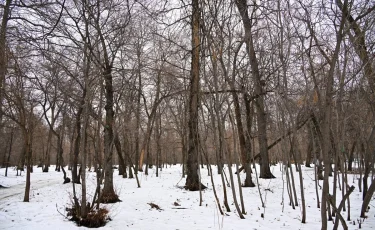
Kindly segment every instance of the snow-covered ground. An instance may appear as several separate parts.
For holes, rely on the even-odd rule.
[[[320,229],[320,210],[317,206],[313,172],[313,168],[303,168],[304,185],[307,211],[306,224],[301,224],[301,204],[294,209],[290,206],[286,188],[283,190],[282,173],[279,166],[274,166],[270,169],[277,178],[270,180],[259,179],[260,191],[265,203],[265,208],[262,207],[257,188],[243,188],[243,192],[246,212],[245,219],[240,219],[236,211],[233,201],[231,188],[227,187],[228,199],[231,210],[225,216],[221,216],[217,208],[210,179],[207,175],[207,169],[201,169],[203,185],[208,185],[208,189],[203,192],[203,205],[199,207],[199,192],[191,192],[178,188],[184,185],[186,179],[181,179],[181,166],[178,165],[162,169],[158,178],[155,174],[155,168],[151,169],[148,176],[143,173],[138,173],[142,188],[137,188],[136,179],[123,179],[115,169],[114,176],[115,189],[123,202],[107,205],[112,220],[103,229],[237,229]],[[9,188],[0,188],[0,229],[76,229],[81,228],[65,218],[62,214],[66,214],[65,208],[70,206],[72,195],[72,184],[62,184],[62,173],[54,172],[51,166],[51,172],[42,174],[41,168],[34,168],[34,173],[31,174],[31,194],[29,203],[22,202],[23,198],[26,174],[16,177],[16,171],[8,170],[8,177],[4,177],[5,169],[0,169],[0,184]],[[349,229],[359,229],[358,223],[360,213],[362,193],[359,192],[357,184],[358,175],[349,175],[349,184],[357,187],[350,197],[351,209],[351,221],[347,221]],[[370,204],[369,218],[362,223],[362,229],[375,229],[375,199]],[[220,176],[216,174],[217,168],[213,166],[215,186],[222,206],[223,204],[223,189]],[[96,181],[94,172],[87,172],[87,180],[89,196],[91,200]],[[300,201],[299,176],[294,170],[294,174],[298,197]],[[152,203],[159,205],[162,210],[151,209],[147,203]],[[341,202],[341,191],[338,190],[337,203]],[[175,202],[179,203],[183,209],[176,209]],[[347,213],[341,212],[346,220]],[[329,222],[329,230],[334,226]],[[80,190],[80,186],[76,185],[77,190]],[[264,218],[260,217],[263,212]],[[252,179],[256,182],[254,175]]]

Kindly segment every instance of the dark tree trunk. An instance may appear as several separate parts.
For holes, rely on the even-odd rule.
[[[200,66],[199,62],[200,54],[200,15],[199,0],[192,0],[192,20],[191,24],[192,30],[192,54],[191,71],[190,88],[189,109],[189,113],[188,130],[189,128],[188,140],[187,169],[187,175],[185,187],[188,190],[192,191],[196,191],[200,189],[200,185],[203,190],[205,186],[200,184],[198,172],[198,152],[199,146],[198,123],[199,93],[199,70]]]
[[[80,107],[78,109],[76,116],[76,125],[75,129],[76,133],[76,138],[74,143],[73,158],[72,178],[72,182],[75,183],[80,184],[80,178],[78,174],[78,158],[80,149],[81,135],[81,120],[83,109],[84,101],[85,103],[84,99],[86,95],[86,90],[84,89],[82,98],[80,103]]]
[[[10,136],[9,147],[8,151],[8,155],[5,165],[6,168],[5,173],[5,177],[7,177],[7,175],[9,164],[11,154],[12,150],[13,141],[14,135],[14,128],[12,128],[11,131]]]
[[[7,26],[9,18],[11,11],[10,5],[11,5],[12,0],[6,0],[4,7],[2,11],[3,15],[2,16],[2,21],[0,31],[0,102],[4,101],[3,100],[3,85],[5,82],[5,76],[7,71],[7,67],[6,46],[6,42]],[[3,135],[3,111],[2,104],[4,103],[0,103],[0,135]]]
[[[365,197],[364,197],[361,209],[361,216],[362,218],[366,218],[366,216],[365,214],[368,209],[368,206],[370,202],[375,191],[375,179],[373,179],[371,183],[370,187],[369,187]]]
[[[25,137],[24,144],[27,165],[26,182],[24,197],[24,202],[29,202],[30,188],[31,183],[30,179],[31,175],[32,162],[31,157],[32,159],[32,135],[30,132],[30,130],[24,130],[24,139]]]
[[[312,155],[313,155],[312,153],[314,148],[313,147],[314,142],[313,137],[312,131],[313,133],[310,121],[308,124],[308,131],[307,133],[308,143],[306,156],[305,167],[311,167],[311,163]]]
[[[368,188],[368,176],[369,176],[372,164],[371,163],[371,155],[369,151],[371,151],[368,149],[366,150],[364,145],[362,142],[362,151],[364,155],[364,160],[363,165],[364,169],[363,180],[362,186],[363,184],[362,197],[364,201]],[[374,139],[370,140],[373,141],[373,140]]]
[[[348,165],[348,171],[352,171],[352,166],[354,158],[354,153],[356,145],[356,143],[358,142],[354,141],[351,149],[349,154]]]
[[[117,132],[114,138],[114,144],[116,148],[116,151],[118,155],[119,161],[119,175],[123,175],[124,178],[124,170],[126,175],[126,166],[124,158],[123,159],[121,144]]]
[[[249,96],[248,94],[244,94],[245,107],[246,111],[246,121],[247,127],[245,143],[246,143],[246,159],[247,165],[245,169],[246,175],[246,177],[244,187],[255,187],[255,185],[252,180],[251,177],[251,170],[250,161],[252,148],[251,143],[251,134],[250,134],[252,126],[252,120],[253,112]]]
[[[257,111],[258,139],[261,159],[260,162],[260,178],[264,178],[267,179],[271,178],[275,178],[270,170],[269,161],[267,139],[267,118],[265,110],[264,99],[264,89],[263,91],[264,80],[262,80],[258,66],[258,62],[255,51],[252,34],[252,28],[251,21],[249,17],[247,6],[247,0],[236,0],[235,2],[242,18],[244,28],[245,32],[245,38],[247,50],[248,55],[252,72],[252,76],[254,84],[254,92],[257,96],[255,100],[255,104]]]
[[[161,154],[161,145],[160,141],[161,137],[161,117],[160,110],[159,110],[156,122],[156,126],[155,130],[156,136],[156,170],[156,177],[160,176],[159,175],[160,160]]]
[[[105,107],[106,115],[105,119],[104,136],[104,147],[105,169],[105,180],[103,190],[101,194],[101,202],[106,203],[113,203],[119,201],[118,195],[115,193],[113,183],[113,170],[112,166],[113,150],[114,135],[113,130],[114,121],[113,98],[112,72],[112,66],[107,66],[104,70],[103,76],[105,81],[105,93],[106,103]]]
[[[51,144],[52,134],[52,130],[49,130],[48,134],[46,150],[44,157],[43,173],[44,172],[48,172],[49,170],[50,154]]]

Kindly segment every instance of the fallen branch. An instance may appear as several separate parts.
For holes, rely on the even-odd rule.
[[[341,215],[340,213],[345,204],[345,201],[349,198],[350,194],[354,191],[355,187],[353,186],[352,185],[344,196],[340,203],[338,208],[335,207],[333,203],[333,198],[330,194],[328,198],[328,200],[334,210],[336,214],[336,220],[333,229],[336,230],[337,230],[338,226],[338,220],[339,218],[343,226],[343,229],[348,229],[348,228],[344,219]]]
[[[151,206],[151,209],[154,208],[158,210],[164,210],[162,209],[157,205],[153,203],[146,203]]]

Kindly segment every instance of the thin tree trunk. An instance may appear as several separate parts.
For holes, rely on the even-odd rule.
[[[246,49],[250,63],[254,85],[254,91],[255,95],[258,95],[255,101],[257,111],[258,139],[261,159],[260,161],[261,165],[260,174],[260,178],[270,179],[271,178],[275,178],[271,171],[270,172],[267,140],[267,119],[265,110],[264,99],[263,85],[258,65],[258,61],[256,56],[252,33],[252,24],[248,13],[247,0],[236,0],[235,2],[240,13],[242,20],[245,32]]]
[[[83,109],[85,101],[84,102],[86,95],[86,90],[84,87],[83,93],[82,100],[81,98],[80,106],[78,109],[76,116],[76,124],[75,128],[76,134],[76,138],[74,143],[73,158],[72,180],[73,183],[81,184],[80,179],[78,175],[78,161],[79,153],[80,149],[79,149],[81,141],[81,121]]]
[[[31,131],[24,128],[24,130],[23,130],[25,141],[24,139],[25,145],[25,152],[27,165],[26,182],[24,197],[24,202],[29,202],[30,191],[31,179],[31,168],[33,167],[31,163],[32,153],[32,136]]]
[[[231,187],[233,199],[237,212],[241,219],[245,219],[245,218],[238,204],[235,187],[234,182],[233,174],[232,169],[232,165],[228,165],[229,174]],[[229,162],[232,162],[232,159],[231,154],[229,148],[225,142],[225,140],[221,140],[224,141],[224,149],[226,149],[226,154],[228,157]]]
[[[118,175],[123,175],[124,178],[124,171],[126,170],[126,166],[122,151],[121,144],[119,138],[118,133],[115,133],[114,140],[114,146],[115,146],[119,161],[119,167],[121,167],[123,171],[122,174],[120,174]]]
[[[245,207],[244,202],[242,189],[240,176],[238,172],[237,174],[238,186],[240,199],[241,205],[241,210],[242,214],[246,215]],[[236,171],[240,170],[239,169],[238,164],[239,164],[238,159],[238,154],[236,138],[232,138],[234,139],[233,144],[233,151],[235,154],[235,159],[236,159],[234,163],[236,164]],[[229,117],[231,122],[232,130],[233,134],[235,134],[234,122],[231,115],[229,113]],[[249,165],[251,164],[247,163],[245,163]],[[249,167],[248,167],[249,169],[251,168]]]
[[[161,135],[161,119],[160,108],[159,110],[156,123],[156,128],[155,132],[156,140],[156,150],[157,148],[156,155],[156,177],[160,176],[159,175],[160,160],[161,154],[161,141],[160,143]]]
[[[354,153],[356,146],[357,142],[355,139],[352,145],[352,147],[349,154],[348,165],[348,171],[352,171],[352,167],[354,158]]]
[[[371,183],[363,198],[363,201],[361,211],[361,217],[365,218],[365,213],[370,202],[375,191],[375,179],[372,179]],[[369,139],[368,144],[368,152],[373,153],[374,153],[375,149],[375,144],[373,141],[375,138],[375,126],[373,126],[372,129]],[[372,162],[371,164],[373,164]]]
[[[44,161],[43,170],[41,171],[45,172],[48,172],[49,170],[49,163],[51,144],[52,135],[52,131],[51,128],[48,132],[48,134],[46,150],[44,157]],[[51,124],[52,128],[54,122],[52,120]],[[52,113],[53,115],[53,112]]]
[[[313,140],[313,144],[314,162],[314,174],[315,188],[317,204],[317,208],[320,208],[320,201],[318,189],[319,181],[318,174],[317,170],[318,170],[317,162],[318,162],[316,151],[316,146],[318,146],[314,143],[318,140],[314,139]],[[310,129],[309,132],[314,132],[314,130],[312,129]]]
[[[10,157],[11,155],[13,142],[14,132],[14,128],[11,128],[10,138],[9,143],[8,155],[7,160],[5,164],[6,169],[5,172],[5,177],[7,177],[7,174],[10,161]]]
[[[301,223],[306,223],[306,207],[305,202],[304,185],[301,164],[298,162],[295,163],[298,164],[299,171],[298,169],[299,174],[300,188],[301,196],[302,210],[302,214]],[[300,150],[299,152],[301,152]]]
[[[343,40],[343,31],[345,19],[345,15],[342,15],[339,28],[337,32],[336,39],[336,45],[332,59],[330,61],[330,68],[327,76],[326,89],[324,101],[321,105],[323,113],[323,126],[322,135],[323,139],[322,146],[322,151],[323,159],[325,167],[324,172],[324,176],[322,194],[321,217],[322,224],[321,227],[322,230],[327,230],[327,214],[326,212],[328,207],[327,206],[329,191],[329,181],[330,164],[331,164],[329,156],[330,146],[330,129],[332,118],[332,106],[333,88],[335,68],[339,54],[342,38]],[[345,0],[344,7],[346,9],[348,4],[348,0]],[[316,39],[316,37],[313,38]]]
[[[139,154],[140,150],[140,115],[141,103],[142,85],[141,70],[140,52],[138,49],[137,53],[138,69],[137,76],[138,74],[138,89],[137,100],[136,115],[135,140],[135,160],[136,164],[135,165],[135,172],[133,173],[137,174],[139,172],[137,171],[142,171],[142,165],[140,165],[140,169],[137,163],[138,163],[140,158]]]

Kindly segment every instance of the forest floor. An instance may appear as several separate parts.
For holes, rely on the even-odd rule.
[[[231,188],[227,186],[228,201],[231,211],[222,216],[218,210],[209,176],[206,169],[201,169],[202,183],[209,188],[202,192],[203,199],[202,206],[199,206],[199,192],[190,192],[180,188],[185,184],[185,178],[181,179],[181,166],[177,165],[159,170],[159,177],[156,177],[155,167],[149,170],[148,177],[143,173],[138,174],[142,188],[137,188],[136,179],[124,179],[118,175],[118,169],[114,173],[114,182],[116,190],[122,202],[106,205],[112,220],[100,229],[190,229],[283,229],[320,229],[320,210],[317,206],[314,177],[314,168],[308,168],[302,167],[306,206],[306,224],[301,224],[301,206],[299,176],[293,169],[299,205],[293,209],[289,204],[289,199],[285,181],[280,165],[272,166],[271,170],[277,179],[266,180],[259,179],[260,192],[266,207],[262,208],[258,188],[242,188],[246,212],[245,219],[240,219],[234,204]],[[5,177],[5,169],[0,169],[0,185],[10,188],[0,188],[0,229],[82,229],[66,218],[66,207],[71,207],[72,193],[72,184],[63,184],[63,172],[54,172],[52,165],[49,173],[43,173],[41,168],[35,168],[31,176],[31,183],[30,202],[26,203],[22,202],[24,193],[26,174],[18,177],[13,169],[8,170],[8,177]],[[360,211],[362,200],[362,194],[358,189],[358,175],[350,174],[348,184],[357,187],[350,196],[351,214],[351,221],[347,221],[348,229],[359,229]],[[367,214],[368,218],[363,221],[361,229],[375,229],[375,202],[374,197],[370,204],[370,209]],[[94,192],[96,181],[96,172],[87,172],[88,197],[91,201]],[[213,165],[215,186],[222,206],[223,196],[223,187],[220,176],[216,174],[217,170]],[[148,203],[153,203],[159,206],[162,210],[152,209]],[[337,203],[341,202],[341,192],[338,187],[337,194]],[[347,219],[347,212],[342,212],[343,217]],[[329,222],[328,229],[332,229],[333,223]],[[236,192],[238,202],[240,202],[237,188]],[[80,185],[76,185],[76,189],[80,191]],[[173,202],[177,202],[181,206],[175,206]],[[255,173],[252,178],[256,184]],[[228,170],[226,170],[226,174],[230,180]],[[330,184],[332,195],[332,178]],[[241,173],[242,181],[245,175]],[[237,178],[235,174],[234,178],[237,183]],[[319,197],[322,192],[319,188]],[[339,229],[343,229],[340,224]]]

